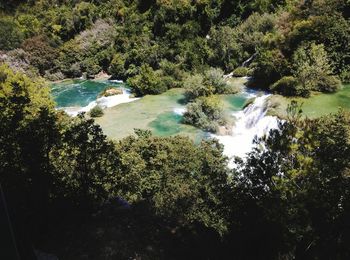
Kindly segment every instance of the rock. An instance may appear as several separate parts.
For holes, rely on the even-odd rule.
[[[93,77],[96,79],[108,79],[112,76],[110,75],[108,75],[105,71],[101,71]]]
[[[223,136],[228,135],[232,135],[232,126],[226,125],[222,126],[219,126],[217,130],[217,135]]]
[[[99,94],[99,97],[103,97],[102,96],[106,97],[110,96],[123,94],[123,93],[122,89],[119,88],[109,87],[107,88]]]

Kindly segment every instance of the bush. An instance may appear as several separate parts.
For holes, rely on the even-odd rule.
[[[205,86],[204,83],[204,77],[200,74],[194,74],[196,75],[191,75],[186,78],[184,82],[184,87],[186,90],[186,94],[185,92],[186,97],[190,100],[192,100],[199,97],[212,95],[214,91],[213,86]]]
[[[219,99],[215,96],[211,96],[209,97],[202,97],[197,99],[193,102],[188,104],[186,110],[184,114],[183,122],[187,124],[193,125],[202,129],[206,131],[213,132],[217,130],[218,126],[224,122],[223,115],[223,110],[222,105]]]
[[[186,90],[186,97],[190,100],[200,97],[206,97],[215,94],[228,94],[235,93],[236,89],[224,78],[224,73],[221,69],[217,68],[210,68],[204,72],[204,75],[198,74],[192,75],[186,78],[184,82],[184,86]]]
[[[1,17],[0,20],[0,36],[1,34],[0,41],[0,50],[11,50],[16,48],[20,46],[20,45],[23,40],[24,36],[19,27],[13,20],[12,18],[8,17]]]
[[[210,86],[213,88],[214,94],[229,94],[235,92],[232,87],[227,81],[224,77],[224,72],[219,68],[211,68],[204,72],[205,82],[204,82],[209,88]]]
[[[123,55],[119,53],[116,53],[113,57],[110,66],[108,70],[112,77],[116,79],[120,79],[124,80],[126,77],[125,63],[125,59]]]
[[[341,85],[341,82],[337,77],[333,76],[326,76],[322,78],[321,79],[318,84],[318,87],[319,91],[324,92],[335,92],[340,89]]]
[[[276,92],[282,95],[287,96],[307,96],[310,92],[301,86],[296,78],[292,76],[285,76],[273,84],[270,88],[271,91]]]
[[[232,73],[233,76],[236,77],[243,77],[249,75],[250,72],[248,68],[246,67],[237,67]]]
[[[50,46],[49,39],[44,36],[36,36],[26,40],[22,43],[22,47],[24,51],[28,54],[27,57],[31,65],[38,69],[40,74],[44,75],[46,70],[52,69],[55,65],[55,61],[58,56],[57,50]]]
[[[289,66],[288,61],[281,51],[277,49],[270,50],[262,49],[258,51],[258,53],[252,66],[254,69],[252,74],[253,80],[248,84],[252,87],[263,88],[268,88],[272,84],[281,78],[281,76],[289,74]]]
[[[102,117],[104,114],[103,110],[100,106],[96,105],[95,107],[91,109],[89,113],[91,117]]]
[[[346,83],[350,83],[350,69],[344,71],[340,74],[340,78],[342,82]]]
[[[143,96],[149,94],[159,94],[166,91],[167,89],[165,85],[160,83],[159,75],[157,75],[157,72],[152,69],[149,65],[142,65],[139,74],[129,79],[128,80],[127,82],[132,90],[135,94],[137,96]]]

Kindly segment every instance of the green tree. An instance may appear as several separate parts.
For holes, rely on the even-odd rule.
[[[326,52],[323,45],[317,45],[313,43],[308,47],[301,47],[295,52],[293,57],[294,63],[294,74],[298,79],[301,84],[306,91],[314,90],[321,91],[326,91],[330,92],[335,91],[339,88],[341,82],[334,82],[329,80],[326,82],[324,82],[326,78],[327,80],[333,72],[331,64],[329,60]],[[329,83],[329,85],[326,84]]]
[[[241,239],[232,239],[232,245],[244,256],[254,241],[264,239],[264,246],[257,248],[260,253],[271,259],[279,257],[314,258],[344,257],[349,254],[349,250],[344,246],[349,240],[349,231],[345,231],[344,220],[349,214],[349,180],[348,175],[349,159],[349,114],[342,112],[316,120],[302,119],[299,113],[300,108],[293,103],[289,110],[289,121],[280,124],[280,128],[271,132],[269,136],[256,141],[258,145],[248,156],[246,162],[240,162],[241,168],[236,172],[234,184],[235,195],[232,214],[233,230],[237,227],[238,233],[234,234]],[[249,257],[255,257],[255,252],[250,252]]]
[[[16,48],[20,46],[20,45],[23,40],[24,36],[21,31],[17,23],[13,21],[14,20],[10,17],[6,17],[6,16],[0,18],[0,36],[1,34],[0,41],[0,50],[11,50]]]
[[[160,84],[159,76],[157,74],[149,65],[141,65],[139,74],[133,77],[128,79],[128,83],[133,92],[138,96],[142,96],[148,94],[159,94],[167,90],[161,87],[165,85]]]
[[[186,78],[184,82],[184,87],[186,90],[186,96],[189,100],[193,100],[196,98],[203,96],[207,96],[213,94],[214,90],[213,86],[206,86],[204,83],[204,77],[200,74],[194,74],[196,75],[191,75]]]
[[[223,125],[225,122],[223,115],[223,106],[219,98],[212,95],[213,96],[203,97],[198,98],[193,102],[189,103],[186,108],[186,112],[184,114],[183,121],[184,123],[193,125],[203,129],[203,130],[212,132],[216,132],[219,125]]]
[[[223,67],[226,72],[232,71],[239,63],[242,59],[243,52],[242,50],[242,46],[237,40],[237,36],[236,31],[232,28],[228,26],[224,26],[222,27],[212,28],[209,35],[208,43],[214,53],[211,57],[211,62],[214,66]]]
[[[186,137],[170,137],[164,138],[154,137],[148,132],[138,130],[136,136],[131,136],[124,139],[117,144],[117,150],[122,178],[120,195],[136,204],[145,203],[158,215],[168,220],[169,224],[175,227],[184,226],[193,226],[196,222],[215,229],[219,233],[224,233],[226,229],[226,209],[223,204],[229,191],[227,169],[227,159],[221,155],[222,147],[215,141],[205,141],[197,147]]]
[[[110,64],[109,71],[109,72],[112,76],[113,77],[119,79],[124,79],[126,78],[125,59],[123,55],[119,53],[115,53],[117,54],[114,54],[113,58]]]

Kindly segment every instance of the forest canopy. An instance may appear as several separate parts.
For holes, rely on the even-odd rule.
[[[160,93],[167,89],[183,84],[184,74],[196,71],[203,72],[210,67],[221,68],[226,74],[245,65],[253,76],[252,86],[269,89],[282,94],[307,96],[310,91],[336,91],[339,87],[340,81],[347,82],[350,78],[349,65],[350,49],[349,2],[344,0],[334,1],[317,0],[311,1],[290,1],[274,0],[234,1],[222,0],[200,1],[127,1],[120,0],[100,1],[71,1],[42,0],[38,1],[14,1],[2,5],[0,48],[3,52],[0,59],[8,63],[14,69],[41,76],[51,80],[83,76],[92,77],[101,71],[109,72],[114,78],[126,80],[134,77],[133,83],[139,82],[145,73],[145,65],[149,74],[152,70],[161,83],[147,89],[135,89],[137,95]],[[304,72],[312,76],[307,83],[296,67],[314,63],[315,47],[322,51],[322,62],[328,69],[313,71],[311,67]],[[285,87],[286,79],[278,83],[283,77],[294,77],[294,81]],[[303,49],[306,55],[300,55]],[[142,88],[142,82],[138,88]]]

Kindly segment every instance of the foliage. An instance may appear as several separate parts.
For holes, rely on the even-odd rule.
[[[289,70],[289,66],[288,62],[283,54],[280,50],[276,49],[270,50],[263,49],[259,50],[256,58],[253,64],[253,71],[252,75],[253,79],[250,83],[252,87],[264,88],[268,87],[279,79],[285,75],[287,75]]]
[[[114,54],[113,59],[112,59],[108,70],[112,77],[118,79],[122,79],[124,80],[126,75],[125,64],[125,60],[124,56],[119,53],[115,53],[117,54]]]
[[[37,37],[30,38],[26,40],[22,43],[22,49],[27,53],[27,57],[31,65],[39,69],[39,74],[44,75],[46,70],[54,69],[55,65],[54,62],[58,55],[56,50],[49,44],[47,39],[43,36],[35,36]]]
[[[99,106],[97,105],[91,109],[89,113],[90,116],[94,118],[95,117],[99,117],[103,116],[104,113],[102,108]]]
[[[66,77],[80,77],[83,73],[92,78],[100,71],[108,71],[116,78],[125,80],[138,75],[143,65],[149,65],[159,76],[158,90],[153,89],[150,93],[160,93],[170,88],[183,86],[184,75],[191,73],[204,73],[210,67],[221,68],[226,74],[240,66],[249,66],[249,71],[253,71],[254,80],[250,82],[252,86],[268,89],[272,84],[285,76],[295,76],[294,54],[298,49],[312,44],[323,45],[333,69],[332,76],[341,76],[341,80],[346,80],[346,74],[349,69],[349,23],[347,13],[348,4],[344,0],[327,3],[323,1],[304,2],[279,0],[229,1],[225,0],[197,1],[153,1],[145,3],[138,1],[111,0],[107,1],[58,1],[43,0],[18,4],[20,1],[8,5],[14,8],[13,12],[7,13],[2,20],[6,29],[4,41],[14,41],[1,48],[7,50],[19,47],[22,41],[39,35],[47,38],[46,42],[59,54],[59,58],[52,64],[50,69],[43,72],[42,63],[35,62],[29,66],[22,66],[23,70],[29,70],[51,79]],[[45,53],[38,55],[37,60],[48,61]],[[332,87],[321,87],[319,91],[329,91],[335,87],[334,83]],[[9,8],[4,8],[5,12],[9,12]],[[326,79],[327,83],[335,80]]]
[[[167,90],[163,87],[162,89],[159,88],[160,84],[160,81],[158,76],[156,72],[148,65],[141,65],[139,74],[131,78],[129,78],[127,82],[130,87],[134,93],[138,96],[142,96],[148,94],[158,94]]]
[[[250,68],[244,67],[237,67],[237,68],[233,70],[232,75],[235,77],[241,77],[248,76],[250,72],[249,69]]]
[[[332,73],[332,68],[326,52],[323,45],[311,44],[309,48],[301,47],[295,52],[293,57],[294,63],[295,68],[294,73],[297,78],[302,85],[304,89],[309,90],[318,90],[323,91],[330,92],[334,91],[338,89],[340,84],[333,78],[329,78]]]
[[[222,70],[218,68],[210,68],[203,73],[203,75],[199,74],[190,75],[185,79],[184,83],[184,87],[186,90],[186,96],[189,100],[193,100],[199,97],[204,97],[209,96],[215,94],[230,94],[235,93],[236,90],[233,87],[224,77],[224,74]]]
[[[213,52],[211,56],[211,63],[215,66],[222,66],[226,72],[233,70],[238,64],[238,60],[242,60],[241,55],[242,57],[242,48],[241,43],[237,41],[236,33],[234,29],[228,26],[222,26],[224,27],[212,28],[209,34],[208,42]]]
[[[11,50],[16,48],[20,45],[23,40],[23,35],[17,23],[14,22],[11,18],[12,17],[1,17],[0,20],[0,36],[1,34],[0,41],[0,50]]]
[[[308,95],[308,91],[303,88],[299,83],[297,79],[292,76],[285,76],[273,84],[270,89],[273,91],[286,96],[306,96]]]
[[[218,126],[223,124],[225,120],[224,121],[223,114],[223,110],[221,102],[219,98],[215,96],[209,96],[207,97],[202,97],[198,98],[193,102],[189,103],[186,108],[186,111],[183,116],[183,123],[190,124],[196,126],[206,131],[215,132],[217,131]]]
[[[145,203],[154,210],[156,214],[162,216],[177,225],[190,225],[196,221],[213,228],[220,232],[224,232],[226,228],[226,221],[223,208],[218,211],[212,211],[211,206],[220,207],[222,198],[226,196],[229,189],[225,167],[226,159],[218,155],[222,152],[222,148],[216,141],[206,141],[195,147],[188,138],[180,137],[161,138],[151,136],[150,132],[136,131],[137,137],[131,136],[120,141],[117,145],[117,152],[119,156],[120,168],[123,172],[123,178],[120,184],[122,188],[121,193],[129,202]]]
[[[348,241],[348,231],[344,231],[345,219],[349,213],[348,169],[349,165],[349,115],[343,112],[316,120],[301,119],[298,112],[299,108],[295,104],[290,107],[289,121],[282,123],[279,129],[272,132],[269,137],[258,140],[259,146],[249,154],[246,163],[241,162],[242,169],[235,175],[235,202],[236,208],[232,220],[238,226],[240,231],[235,235],[241,239],[233,239],[231,244],[245,256],[249,252],[249,257],[255,258],[255,253],[248,250],[250,247],[241,243],[245,238],[264,240],[264,248],[259,247],[259,252],[271,258],[278,256],[308,258],[338,257],[343,258],[349,253],[346,249],[338,251],[334,248],[342,248]],[[254,234],[251,238],[245,234]]]
[[[189,100],[193,100],[196,98],[203,96],[208,96],[212,94],[213,92],[213,87],[211,86],[205,86],[204,83],[204,77],[200,74],[194,74],[196,75],[191,75],[186,78],[184,82],[184,87],[186,90],[186,96]]]

